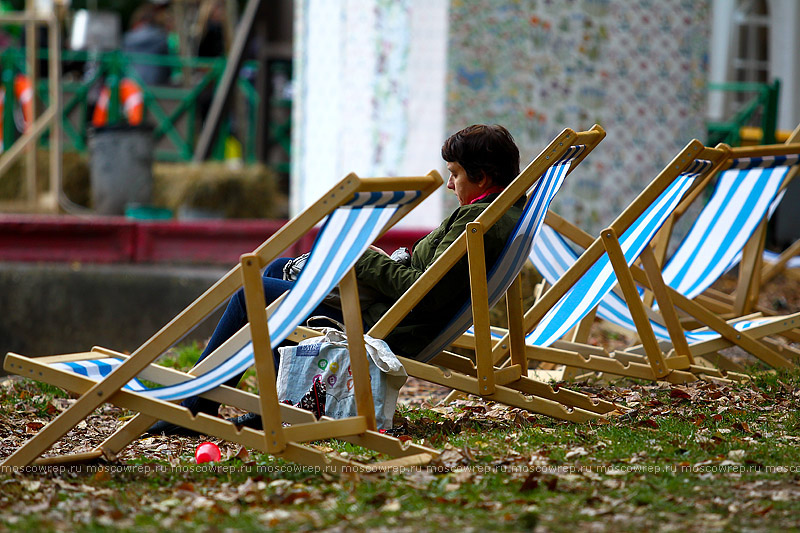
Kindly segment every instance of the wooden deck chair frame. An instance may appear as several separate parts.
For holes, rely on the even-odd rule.
[[[444,183],[438,172],[433,171],[425,176],[394,178],[363,178],[350,174],[315,203],[285,225],[252,253],[243,255],[240,263],[128,357],[100,347],[89,352],[42,358],[30,358],[10,353],[5,358],[5,370],[65,388],[81,395],[75,403],[49,423],[4,461],[2,466],[22,466],[30,464],[55,464],[93,460],[102,457],[113,460],[122,449],[139,436],[155,421],[160,419],[206,434],[211,435],[306,465],[333,471],[348,469],[370,470],[424,464],[438,453],[415,443],[409,445],[377,431],[363,342],[351,342],[363,338],[355,276],[352,267],[339,284],[347,333],[350,343],[351,364],[357,395],[358,416],[339,420],[324,418],[317,421],[312,413],[278,403],[273,362],[266,319],[279,302],[265,309],[260,270],[325,217],[360,194],[367,195],[389,191],[418,191],[418,198],[398,208],[380,231],[384,232]],[[201,413],[195,416],[185,407],[122,389],[136,375],[167,385],[185,381],[188,377],[199,376],[225,356],[225,352],[238,349],[242,335],[251,336],[260,395],[256,395],[222,385],[201,396],[263,415],[265,431],[240,428],[228,421]],[[152,364],[156,359],[231,296],[239,287],[244,287],[249,324],[187,374]],[[40,458],[54,443],[106,401],[139,413],[92,451],[55,457]],[[300,443],[335,437],[397,458],[382,463],[366,465],[329,455]],[[110,356],[121,358],[125,361],[104,378],[96,380],[52,367],[54,363]],[[293,425],[283,428],[281,420]]]
[[[699,316],[703,319],[695,319],[717,331],[726,331],[729,336],[689,344],[683,332],[684,323],[676,313],[668,313],[670,320],[642,304],[648,322],[653,321],[672,328],[669,336],[679,342],[656,341],[661,350],[664,362],[672,370],[665,376],[654,378],[653,358],[646,357],[646,346],[641,344],[610,352],[601,347],[585,344],[588,337],[588,326],[594,318],[594,313],[586,317],[567,339],[554,342],[552,348],[565,351],[560,361],[552,358],[543,360],[551,363],[564,364],[579,370],[645,379],[657,379],[678,383],[691,381],[707,377],[738,380],[747,379],[746,370],[718,354],[719,350],[737,345],[748,351],[756,351],[758,357],[768,364],[779,367],[785,367],[791,365],[786,357],[792,348],[773,345],[764,337],[789,330],[800,324],[800,314],[791,315],[741,332],[730,327],[725,320],[682,296],[664,283],[652,249],[646,249],[642,255],[640,268],[635,266],[630,269],[635,282],[643,288],[650,289],[652,277],[658,283],[662,301],[670,301],[681,310],[685,308],[690,316]],[[570,240],[581,246],[587,247],[593,243],[592,237],[554,213],[549,213],[546,222],[558,228],[559,233],[572,235]],[[631,331],[624,330],[624,334],[631,335]]]
[[[583,422],[617,410],[617,406],[609,402],[592,399],[583,394],[563,388],[556,390],[548,384],[527,377],[527,363],[521,350],[522,297],[520,275],[516,277],[507,294],[508,309],[515,335],[515,366],[505,369],[494,368],[489,359],[491,348],[486,342],[490,337],[487,277],[483,247],[483,235],[512,205],[530,189],[537,180],[574,145],[586,145],[585,151],[571,163],[570,172],[604,138],[605,132],[599,125],[587,131],[578,132],[568,129],[559,134],[522,172],[436,261],[368,332],[372,337],[383,338],[396,327],[433,286],[466,254],[468,258],[472,302],[473,323],[483,346],[488,346],[488,350],[481,351],[476,363],[469,359],[446,351],[429,363],[400,357],[409,375],[456,390],[559,419]],[[298,340],[318,333],[299,327],[294,338]]]
[[[679,379],[694,379],[688,372],[698,376],[723,378],[746,379],[744,368],[729,361],[719,354],[717,350],[737,344],[771,366],[779,367],[792,366],[789,357],[797,357],[796,351],[784,345],[779,345],[763,337],[790,329],[800,315],[792,315],[749,329],[744,333],[736,330],[719,317],[694,304],[667,286],[661,277],[660,263],[656,258],[657,252],[647,251],[643,254],[641,262],[647,272],[645,277],[640,270],[631,270],[637,282],[644,287],[651,287],[646,279],[656,279],[655,286],[662,294],[662,299],[679,303],[678,308],[692,319],[692,323],[706,325],[723,336],[710,341],[692,342],[689,346],[685,336],[677,332],[688,324],[685,320],[677,321],[670,310],[660,315],[648,308],[646,299],[644,308],[650,319],[667,327],[674,342],[660,341],[659,345],[666,356],[665,361],[674,370],[668,378],[672,381]],[[622,372],[612,370],[608,365],[615,365],[618,361],[633,365],[649,362],[652,367],[652,357],[648,360],[643,357],[647,350],[643,344],[611,354],[601,348],[585,345],[588,335],[589,318],[569,341],[559,341],[553,345],[561,349],[578,351],[593,364],[577,365],[590,371],[599,371],[600,366],[604,366],[603,372],[634,377],[643,377],[628,367]],[[562,236],[585,248],[592,244],[592,237],[554,213],[549,213],[546,222]],[[796,153],[797,147],[782,145],[765,148],[730,149],[730,156],[719,165],[718,171],[728,169],[735,158]],[[714,173],[709,173],[688,192],[679,207],[685,208],[707,185]],[[669,219],[662,231],[671,229],[672,224]],[[675,353],[684,353],[685,357],[675,357]],[[695,361],[697,356],[703,356],[703,360]],[[722,145],[717,148],[728,148]]]
[[[767,266],[762,262],[768,217],[766,215],[744,247],[738,270],[736,291],[730,295],[711,288],[693,299],[719,318],[734,322],[756,319],[761,315],[778,316],[774,311],[756,305],[760,289],[767,280],[776,274],[778,269],[800,249],[800,240],[782,254],[778,263]],[[800,330],[791,327],[796,319],[796,315],[787,315],[774,322],[766,322],[761,326],[746,330],[749,335],[770,347],[772,351],[761,351],[754,355],[768,365],[774,367],[789,367],[800,360],[800,351],[771,337],[776,334],[794,342],[800,341]],[[694,342],[690,346],[691,353],[711,364],[740,377],[745,375],[746,369],[718,352],[733,345],[722,338],[711,341]],[[800,125],[783,144],[731,148],[730,160],[745,157],[758,157],[797,154],[800,150]],[[654,248],[658,264],[663,266],[672,228],[676,222],[709,185],[714,176],[707,176],[684,200],[657,237],[658,241]],[[704,323],[686,314],[680,321],[685,328],[701,328]],[[779,191],[785,190],[800,168],[796,165],[787,172]],[[646,306],[652,303],[652,293],[647,293],[645,299]],[[641,353],[641,345],[630,348],[630,353]],[[661,341],[662,348],[669,351],[672,347],[668,342]],[[721,173],[731,167],[729,162],[718,169]],[[631,360],[630,355],[625,355],[626,360]]]
[[[716,290],[710,289],[697,300],[729,318],[741,316],[757,311],[769,314],[774,313],[757,305],[758,298],[763,285],[782,271],[788,261],[800,252],[800,239],[794,243],[782,253],[774,264],[766,264],[763,259],[767,228],[768,218],[766,216],[743,250],[743,255],[739,266],[735,291],[729,295]],[[670,221],[667,231],[660,235],[657,257],[663,265],[670,238],[671,229],[677,219],[685,213],[694,198],[687,198],[687,202],[676,210],[675,221]],[[764,146],[732,148],[734,155],[739,153],[758,154],[771,154],[782,145],[764,145]],[[800,144],[800,125],[798,125],[783,145]],[[796,165],[788,172],[781,189],[785,190],[800,170]],[[796,342],[800,340],[800,332],[793,337]]]
[[[776,312],[758,304],[758,298],[762,287],[771,279],[780,273],[788,261],[800,252],[800,239],[783,251],[775,264],[766,264],[763,258],[766,239],[768,217],[765,217],[758,229],[748,242],[743,251],[738,271],[736,288],[732,294],[726,294],[711,287],[695,299],[703,306],[727,319],[751,316],[755,313],[767,316],[777,316]],[[771,338],[764,338],[762,342],[768,343],[772,348],[786,358],[795,361],[800,360],[800,351]],[[742,372],[743,368],[721,355],[718,351],[706,354],[708,358],[723,367]],[[771,153],[781,148],[781,144],[748,148],[734,148],[733,151],[746,150],[753,150],[759,152]],[[787,331],[783,331],[779,334],[792,342],[800,342],[800,328]],[[789,136],[784,145],[800,143],[800,124]],[[800,167],[796,166],[788,172],[782,187],[783,191],[800,171]]]
[[[778,313],[757,304],[760,290],[767,281],[779,273],[783,267],[800,249],[800,239],[783,252],[776,263],[767,266],[763,259],[769,215],[766,215],[744,247],[738,268],[736,288],[732,294],[726,294],[711,287],[693,299],[710,313],[711,320],[724,319],[732,323],[755,319],[761,316],[771,316],[778,317]],[[782,336],[792,342],[800,342],[800,331],[795,313],[747,330],[747,334],[769,347],[772,351],[762,351],[753,354],[764,363],[775,368],[790,367],[800,361],[800,350],[775,340],[770,336],[777,335]],[[691,344],[691,353],[729,372],[746,373],[746,369],[718,352],[734,343],[721,339]],[[783,144],[732,148],[730,158],[772,156],[800,153],[800,124]],[[664,264],[672,229],[677,220],[682,216],[704,189],[709,186],[713,176],[708,176],[682,203],[657,237],[656,256],[659,266]],[[800,171],[800,165],[795,165],[787,172],[779,192],[784,191]],[[706,323],[689,316],[680,320],[685,328],[698,328]],[[671,349],[670,343],[662,342],[663,349]],[[728,169],[730,164],[720,167],[720,173]],[[634,353],[642,351],[639,346],[631,348]],[[696,313],[703,313],[703,309],[697,308]],[[685,301],[684,306],[695,307]],[[678,294],[675,299],[684,299]]]
[[[653,286],[656,298],[668,317],[665,321],[677,349],[677,355],[667,357],[654,334],[650,322],[652,315],[642,302],[635,284],[643,281],[636,266],[628,267],[623,255],[619,238],[663,191],[697,159],[710,161],[711,165],[694,180],[693,187],[725,162],[728,152],[728,147],[706,148],[697,140],[689,143],[599,237],[594,238],[550,211],[545,222],[584,248],[584,252],[572,266],[537,301],[524,315],[524,331],[530,332],[545,315],[595,263],[603,254],[607,254],[618,281],[620,291],[630,309],[643,343],[643,357],[640,353],[632,360],[618,357],[602,348],[571,340],[557,340],[548,347],[526,345],[527,359],[642,379],[681,382],[696,380],[692,370],[702,370],[693,361],[668,292],[658,271],[654,271],[655,258],[649,244],[638,257],[646,272],[644,280],[648,287]],[[494,364],[503,364],[509,355],[509,334],[507,333],[492,346]],[[584,334],[595,315],[590,311],[574,329]],[[457,345],[468,348],[473,345],[472,338],[464,335]],[[708,368],[709,373],[717,373],[716,369]]]

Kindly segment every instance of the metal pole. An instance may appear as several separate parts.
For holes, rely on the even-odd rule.
[[[198,162],[204,161],[208,157],[214,137],[219,127],[223,112],[236,79],[240,68],[245,47],[253,26],[253,22],[260,5],[260,0],[248,0],[245,10],[239,23],[223,76],[217,86],[209,113],[203,126],[194,154],[193,161]]]
[[[61,44],[60,33],[60,25],[57,17],[53,15],[48,23],[49,73],[49,89],[50,107],[55,111],[55,118],[50,127],[50,195],[48,202],[54,211],[61,202],[62,195],[62,111],[61,62],[60,48]]]
[[[25,130],[31,127],[38,114],[38,110],[36,94],[36,88],[38,83],[37,66],[37,25],[34,21],[35,9],[35,0],[26,0],[26,15],[30,18],[25,22],[26,45],[26,73],[32,89],[31,104],[31,123],[26,126]],[[26,149],[26,158],[25,172],[27,187],[27,199],[29,206],[34,207],[37,201],[37,143],[35,142]]]

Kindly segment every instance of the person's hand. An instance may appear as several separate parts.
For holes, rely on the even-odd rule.
[[[372,250],[388,257],[390,257],[390,256],[387,252],[380,248],[376,246],[372,245],[371,244],[369,248]]]

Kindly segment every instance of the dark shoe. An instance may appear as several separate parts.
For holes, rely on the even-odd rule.
[[[230,422],[240,427],[245,427],[257,430],[263,430],[263,425],[261,416],[255,413],[247,413],[237,417],[226,419]]]
[[[163,435],[164,436],[188,436],[192,437],[200,435],[199,433],[193,430],[165,421],[161,420],[152,425],[145,433],[150,435],[157,436]]]
[[[161,420],[152,425],[145,433],[150,435],[181,436],[199,436],[198,432],[184,427]],[[180,405],[186,407],[195,415],[202,412],[203,413],[216,416],[219,408],[219,404],[207,399],[195,397],[185,399]]]
[[[324,384],[317,378],[313,383],[311,388],[298,403],[297,407],[310,411],[315,415],[317,419],[321,418],[325,413],[326,395],[326,390]],[[263,430],[263,423],[260,415],[251,412],[234,418],[226,419],[239,427],[246,427],[257,430]],[[287,399],[284,403],[292,405]]]

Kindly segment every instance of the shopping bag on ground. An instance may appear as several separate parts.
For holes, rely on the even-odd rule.
[[[305,340],[295,346],[279,347],[281,361],[277,378],[278,399],[296,404],[308,391],[315,378],[319,378],[325,386],[327,395],[324,414],[332,418],[344,418],[358,415],[346,335],[341,331],[334,328],[321,328],[321,336]],[[379,429],[391,429],[400,388],[405,384],[408,376],[402,364],[384,341],[365,335],[364,339],[368,356],[369,372],[377,425]]]

